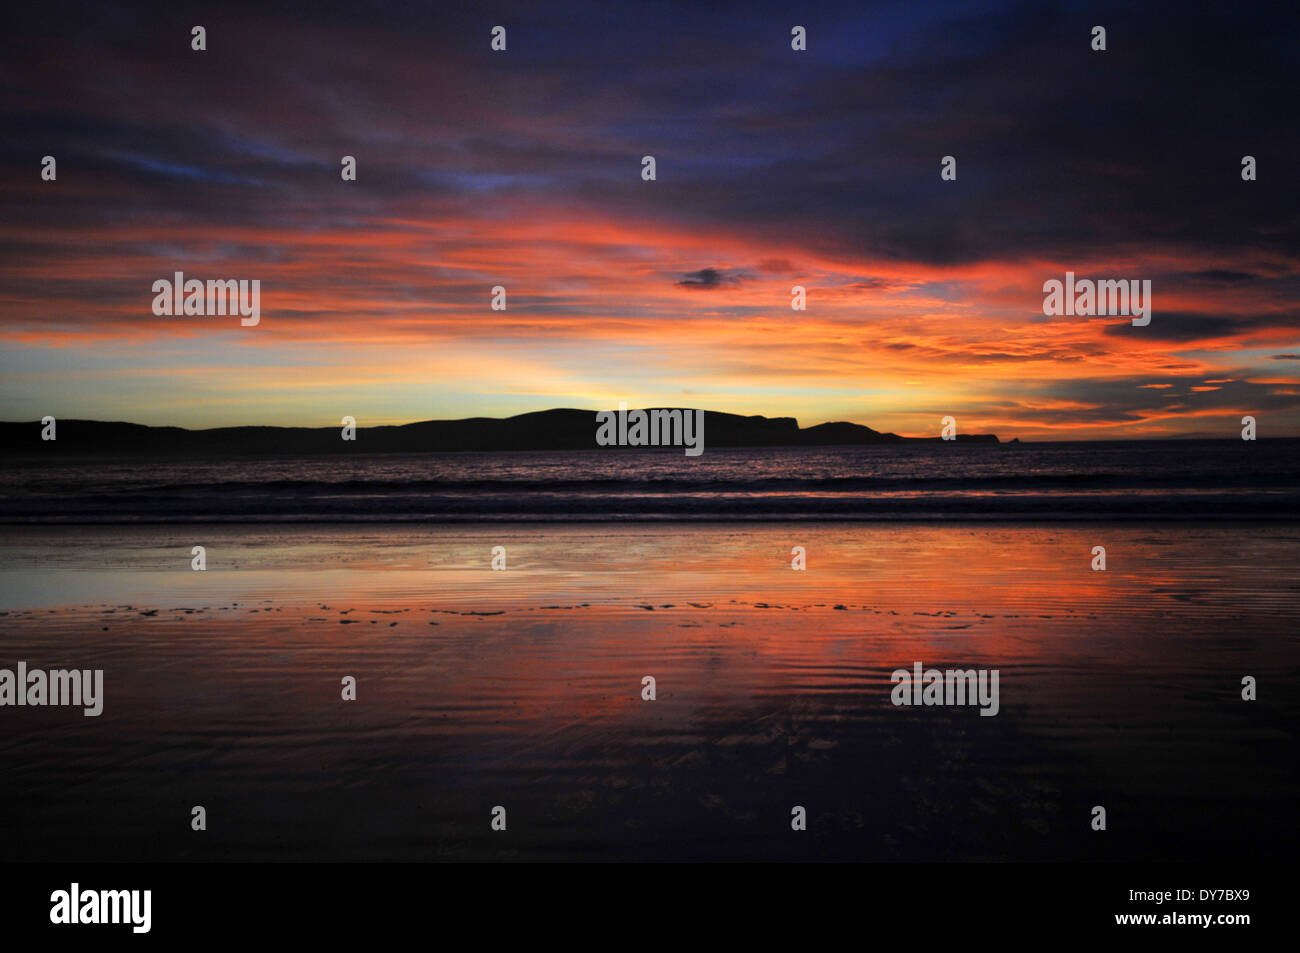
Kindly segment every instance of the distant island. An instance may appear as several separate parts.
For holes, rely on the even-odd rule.
[[[246,426],[191,430],[178,427],[156,427],[130,423],[72,419],[57,419],[55,441],[43,441],[41,421],[0,423],[5,455],[67,455],[248,456],[475,451],[623,450],[619,447],[600,448],[596,444],[595,410],[553,409],[502,418],[479,417],[456,420],[431,420],[401,425],[357,426],[355,441],[341,440],[342,425],[318,428]],[[751,416],[705,411],[704,450],[724,448],[902,445],[937,442],[941,438],[908,438],[848,422],[830,422],[802,429],[795,418]],[[955,443],[998,444],[998,438],[993,434],[957,435]]]

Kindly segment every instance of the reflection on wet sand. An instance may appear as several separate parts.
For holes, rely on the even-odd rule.
[[[242,527],[15,530],[0,550],[1,663],[105,669],[104,715],[90,720],[47,707],[2,710],[0,824],[11,857],[79,859],[772,858],[899,860],[1279,858],[1296,847],[1288,806],[1300,789],[1288,726],[1295,723],[1300,578],[1294,529],[1209,526],[626,525],[591,527],[388,528]],[[976,708],[899,708],[890,703],[891,671],[924,665],[1000,670],[1000,712],[983,718]],[[208,571],[188,570],[195,536],[208,548]],[[1106,804],[1111,830],[1091,832],[1089,810]],[[1100,541],[1108,548],[1108,571],[1090,571],[1091,550]],[[1240,701],[1242,675],[1260,680],[1260,701]],[[209,830],[189,831],[190,807],[205,805]],[[493,545],[507,546],[508,570],[488,569]],[[494,805],[508,808],[506,832],[488,827]],[[808,831],[791,831],[793,806],[807,808]],[[806,547],[807,571],[790,569],[792,546]],[[357,701],[341,701],[340,680],[356,677]],[[656,678],[657,700],[642,701],[643,676]]]

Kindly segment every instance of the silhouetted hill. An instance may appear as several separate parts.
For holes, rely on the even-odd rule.
[[[358,426],[355,441],[342,441],[341,426],[314,428],[245,426],[201,430],[76,419],[57,420],[55,441],[42,441],[40,422],[0,423],[5,455],[64,455],[251,456],[350,453],[392,453],[446,451],[526,451],[606,449],[616,453],[621,447],[598,448],[594,410],[554,409],[503,418],[480,417],[457,420],[432,420],[397,426]],[[705,411],[704,448],[856,445],[903,444],[940,438],[907,438],[847,422],[826,423],[801,430],[794,418],[737,415]],[[995,435],[958,435],[959,443],[998,443]]]

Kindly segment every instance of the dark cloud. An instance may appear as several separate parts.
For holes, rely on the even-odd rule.
[[[1214,338],[1224,338],[1254,332],[1261,332],[1276,328],[1279,324],[1279,315],[1271,313],[1233,315],[1223,314],[1207,314],[1179,311],[1159,311],[1159,297],[1153,292],[1154,303],[1149,326],[1131,327],[1131,321],[1113,317],[1092,319],[1106,322],[1105,333],[1109,335],[1141,334],[1145,337],[1182,343]]]
[[[727,273],[724,269],[704,268],[697,271],[688,273],[677,284],[684,287],[699,289],[711,289],[740,283],[742,276],[738,273]]]
[[[1236,271],[1224,269],[1208,269],[1192,272],[1187,275],[1189,279],[1209,284],[1224,285],[1235,285],[1257,280],[1260,276],[1248,272]]]

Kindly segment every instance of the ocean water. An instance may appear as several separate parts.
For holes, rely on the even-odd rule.
[[[0,667],[103,669],[104,714],[92,719],[71,708],[0,708],[0,841],[9,860],[1042,860],[1290,860],[1299,845],[1293,815],[1300,788],[1295,732],[1300,705],[1300,526],[1268,522],[817,522],[411,525],[9,526],[0,543]],[[999,670],[1000,713],[982,718],[975,707],[898,707],[891,702],[892,671],[924,667]],[[190,570],[192,546],[206,546],[207,571]],[[192,806],[206,807],[208,830],[190,830]],[[1241,700],[1241,678],[1258,679],[1258,701]],[[341,678],[357,678],[357,700],[341,700]],[[1108,830],[1091,830],[1091,810],[1106,807]],[[793,807],[807,809],[808,830],[791,830]],[[1107,571],[1090,569],[1096,545],[1107,548]],[[805,547],[807,570],[791,570],[792,547]],[[506,547],[506,570],[489,568],[494,546]],[[495,806],[507,809],[507,830],[490,829]],[[644,676],[656,678],[657,699],[642,700]]]
[[[965,445],[936,442],[908,446],[710,450],[692,459],[677,450],[598,450],[569,453],[467,453],[368,455],[362,450],[335,456],[204,460],[6,459],[0,465],[0,522],[23,523],[250,521],[415,522],[779,519],[1212,519],[1294,519],[1300,511],[1300,440]]]

